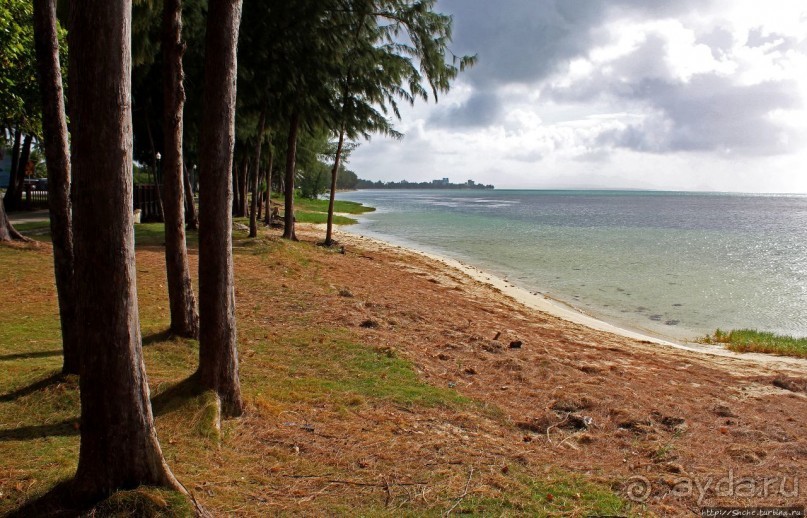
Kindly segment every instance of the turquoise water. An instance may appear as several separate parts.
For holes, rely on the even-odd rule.
[[[807,196],[593,191],[411,191],[367,190],[339,194],[340,199],[359,201],[379,209],[366,215],[351,231],[454,258],[507,278],[517,286],[555,298],[586,313],[624,327],[681,340],[695,338],[715,329],[752,328],[807,337]]]

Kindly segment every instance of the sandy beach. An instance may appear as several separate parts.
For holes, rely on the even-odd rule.
[[[786,369],[791,366],[801,373],[807,370],[807,360],[803,359],[754,353],[738,353],[727,349],[721,345],[675,340],[621,327],[594,317],[538,292],[533,292],[515,285],[505,279],[458,260],[432,253],[396,244],[353,232],[347,227],[337,231],[341,241],[364,247],[370,246],[394,252],[399,251],[422,256],[459,271],[476,281],[487,285],[524,306],[542,313],[554,316],[569,322],[581,325],[593,330],[602,331],[645,343],[651,343],[701,354],[758,362]],[[325,228],[319,225],[314,228]]]

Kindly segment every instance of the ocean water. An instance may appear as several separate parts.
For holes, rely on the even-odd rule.
[[[350,231],[453,258],[490,272],[532,292],[543,294],[591,315],[626,328],[680,340],[694,339],[716,329],[750,328],[807,337],[807,195],[750,195],[652,192],[495,190],[491,191],[423,191],[367,190],[339,194],[340,199],[356,201],[378,208],[376,212],[364,215]]]

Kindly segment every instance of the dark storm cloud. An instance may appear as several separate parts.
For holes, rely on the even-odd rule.
[[[566,3],[547,0],[509,0],[501,1],[479,0],[444,0],[439,3],[439,8],[453,14],[455,27],[453,45],[455,52],[478,54],[480,62],[465,75],[472,83],[482,86],[520,82],[529,83],[542,78],[554,71],[558,65],[586,51],[592,42],[591,30],[602,13],[603,3],[598,1],[586,2],[584,8],[576,1]]]
[[[502,111],[502,103],[498,95],[494,92],[478,90],[466,101],[459,105],[436,109],[429,118],[429,122],[438,126],[447,127],[484,127],[496,122]]]
[[[709,0],[441,0],[437,8],[454,16],[454,37],[452,47],[456,53],[479,54],[479,63],[466,74],[468,80],[483,88],[498,84],[523,83],[528,84],[544,78],[567,64],[571,59],[584,54],[603,37],[598,30],[612,13],[620,11],[636,16],[657,17],[673,16],[697,6],[704,8],[711,4]]]

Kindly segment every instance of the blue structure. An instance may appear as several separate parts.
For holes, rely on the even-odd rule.
[[[7,188],[9,181],[11,166],[11,153],[5,152],[0,160],[0,188]]]

